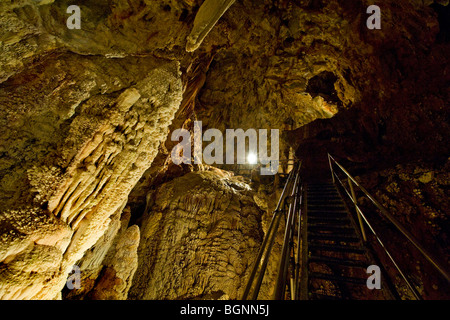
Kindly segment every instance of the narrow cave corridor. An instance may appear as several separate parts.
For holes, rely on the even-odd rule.
[[[123,0],[81,1],[26,0],[0,2],[0,300],[450,300],[450,83],[449,0]]]

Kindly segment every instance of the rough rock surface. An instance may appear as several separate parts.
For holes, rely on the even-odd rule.
[[[450,159],[432,162],[415,162],[399,165],[394,168],[387,169],[361,175],[357,177],[380,202],[424,247],[436,257],[441,265],[448,265],[450,261],[449,217],[450,207],[449,197],[450,173]],[[377,231],[386,242],[394,257],[414,282],[420,294],[427,299],[444,299],[450,297],[450,293],[447,283],[442,277],[405,238],[377,219],[373,219]],[[389,268],[396,283],[407,298],[410,293],[406,289],[399,275],[395,272],[394,268]],[[368,212],[372,208],[369,202],[360,198],[361,203]]]
[[[128,194],[156,155],[159,143],[165,140],[167,129],[181,101],[181,84],[178,64],[153,58],[138,58],[108,59],[103,57],[83,56],[67,54],[52,54],[36,63],[33,67],[10,77],[0,88],[1,117],[1,185],[3,190],[0,200],[2,210],[1,277],[1,297],[6,298],[52,298],[62,287],[66,272],[105,231],[111,215],[126,202]],[[48,259],[48,265],[43,265],[41,259]]]
[[[138,257],[137,253],[140,237],[139,226],[133,225],[126,230],[119,238],[115,247],[114,255],[112,259],[106,266],[98,280],[93,291],[90,295],[90,299],[105,300],[127,300],[128,292],[131,287],[133,277],[138,265]]]
[[[0,220],[2,241],[0,245],[0,297],[4,299],[50,299],[58,296],[70,268],[104,233],[113,214],[125,205],[129,193],[156,155],[160,143],[165,140],[168,126],[181,102],[182,92],[180,64],[163,51],[177,42],[183,43],[189,31],[188,25],[178,19],[182,11],[191,8],[194,2],[181,3],[171,1],[148,4],[141,3],[84,1],[81,7],[83,27],[79,30],[69,30],[66,26],[68,1],[21,1],[12,3],[0,1],[0,112],[1,116],[0,163]],[[168,24],[176,25],[180,28],[166,28]]]
[[[86,251],[83,256],[75,265],[79,267],[81,275],[80,284],[80,288],[73,289],[65,288],[62,293],[64,299],[84,299],[90,296],[100,274],[109,263],[116,253],[116,248],[118,240],[122,238],[123,234],[127,229],[130,221],[130,211],[128,207],[123,208],[125,209],[120,208],[117,212],[110,217],[111,221],[107,229],[104,233],[91,248]]]
[[[349,67],[347,75],[355,90],[353,106],[346,110],[342,110],[331,119],[317,120],[299,128],[287,134],[287,139],[302,157],[308,157],[307,153],[311,148],[324,150],[349,161],[349,165],[362,167],[366,163],[366,168],[381,163],[394,165],[406,161],[449,155],[450,149],[446,139],[450,132],[450,127],[448,123],[450,94],[448,85],[450,81],[449,58],[450,44],[439,40],[439,34],[445,33],[445,22],[436,18],[436,14],[432,8],[423,6],[421,11],[416,11],[421,5],[419,1],[399,2],[386,1],[382,8],[382,27],[381,31],[353,30],[352,34],[359,34],[360,44],[355,43],[355,51],[366,59]],[[361,61],[354,54],[353,61]]]
[[[241,297],[249,271],[262,239],[261,218],[262,212],[254,202],[249,186],[236,178],[219,175],[214,171],[190,172],[165,184],[155,191],[150,208],[143,221],[141,229],[141,242],[139,248],[139,266],[129,295],[131,299],[164,299],[225,298],[236,299]]]
[[[2,89],[2,113],[6,115],[2,120],[2,150],[5,155],[2,159],[2,212],[3,240],[1,246],[2,258],[2,297],[7,298],[48,298],[61,290],[65,273],[106,230],[111,215],[126,202],[128,194],[156,155],[159,143],[165,139],[168,127],[181,100],[181,85],[176,62],[156,67],[154,59],[143,63],[139,71],[143,79],[130,88],[113,90],[100,79],[107,74],[111,75],[107,81],[117,81],[131,75],[122,68],[123,60],[79,59],[73,65],[60,63],[44,65],[39,77],[22,85],[16,85],[8,90]],[[51,255],[45,273],[39,257]],[[31,275],[18,266],[26,261],[27,268],[36,272]],[[52,94],[60,96],[65,91],[69,99],[51,99]],[[22,74],[7,81],[22,81],[29,74]],[[25,92],[34,86],[39,89],[30,96]],[[56,74],[60,76],[59,85],[52,79]],[[35,219],[35,223],[26,223],[26,219]],[[85,62],[86,69],[78,67]],[[103,83],[105,92],[100,89]]]

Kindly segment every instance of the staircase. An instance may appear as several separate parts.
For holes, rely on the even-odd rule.
[[[282,249],[278,254],[279,258],[273,295],[273,299],[308,300],[396,300],[406,298],[423,299],[410,277],[397,262],[390,248],[373,225],[372,219],[380,219],[408,241],[408,244],[422,254],[424,261],[434,268],[438,275],[450,283],[450,274],[444,264],[421,245],[419,241],[361,185],[328,153],[328,162],[332,180],[325,175],[327,165],[322,161],[307,160],[308,168],[302,171],[302,162],[294,162],[294,168],[290,171],[267,231],[256,258],[241,300],[257,300],[260,291],[280,225],[284,225],[284,235]],[[374,205],[380,216],[368,219],[359,206],[355,189]],[[373,272],[367,273],[368,267],[373,265],[379,267],[381,284],[381,289],[370,289],[367,284]],[[394,271],[395,287],[386,271],[389,267],[389,275]],[[346,204],[351,204],[351,212]]]
[[[382,290],[371,290],[367,288],[367,280],[370,275],[365,272],[369,265],[376,264],[364,244],[356,224],[332,181],[330,181],[306,185],[306,209],[303,219],[307,219],[307,223],[301,223],[306,229],[303,233],[303,258],[306,268],[303,267],[303,279],[307,278],[303,285],[302,292],[302,299],[314,300],[319,299],[391,299],[391,294],[386,287]]]

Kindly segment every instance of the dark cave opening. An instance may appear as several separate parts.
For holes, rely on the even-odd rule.
[[[335,84],[338,79],[336,75],[328,71],[324,71],[319,74],[309,79],[306,89],[306,91],[313,97],[319,96],[323,97],[326,101],[331,102],[338,103],[342,104],[338,96],[335,88]]]
[[[440,30],[437,36],[437,42],[440,43],[446,43],[450,42],[450,7],[449,5],[445,6],[441,4],[437,3],[434,3],[429,6],[437,13]]]

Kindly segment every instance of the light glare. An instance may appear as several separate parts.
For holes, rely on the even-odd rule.
[[[247,156],[248,163],[252,164],[256,164],[257,162],[257,155],[254,153],[249,153],[248,158]]]

